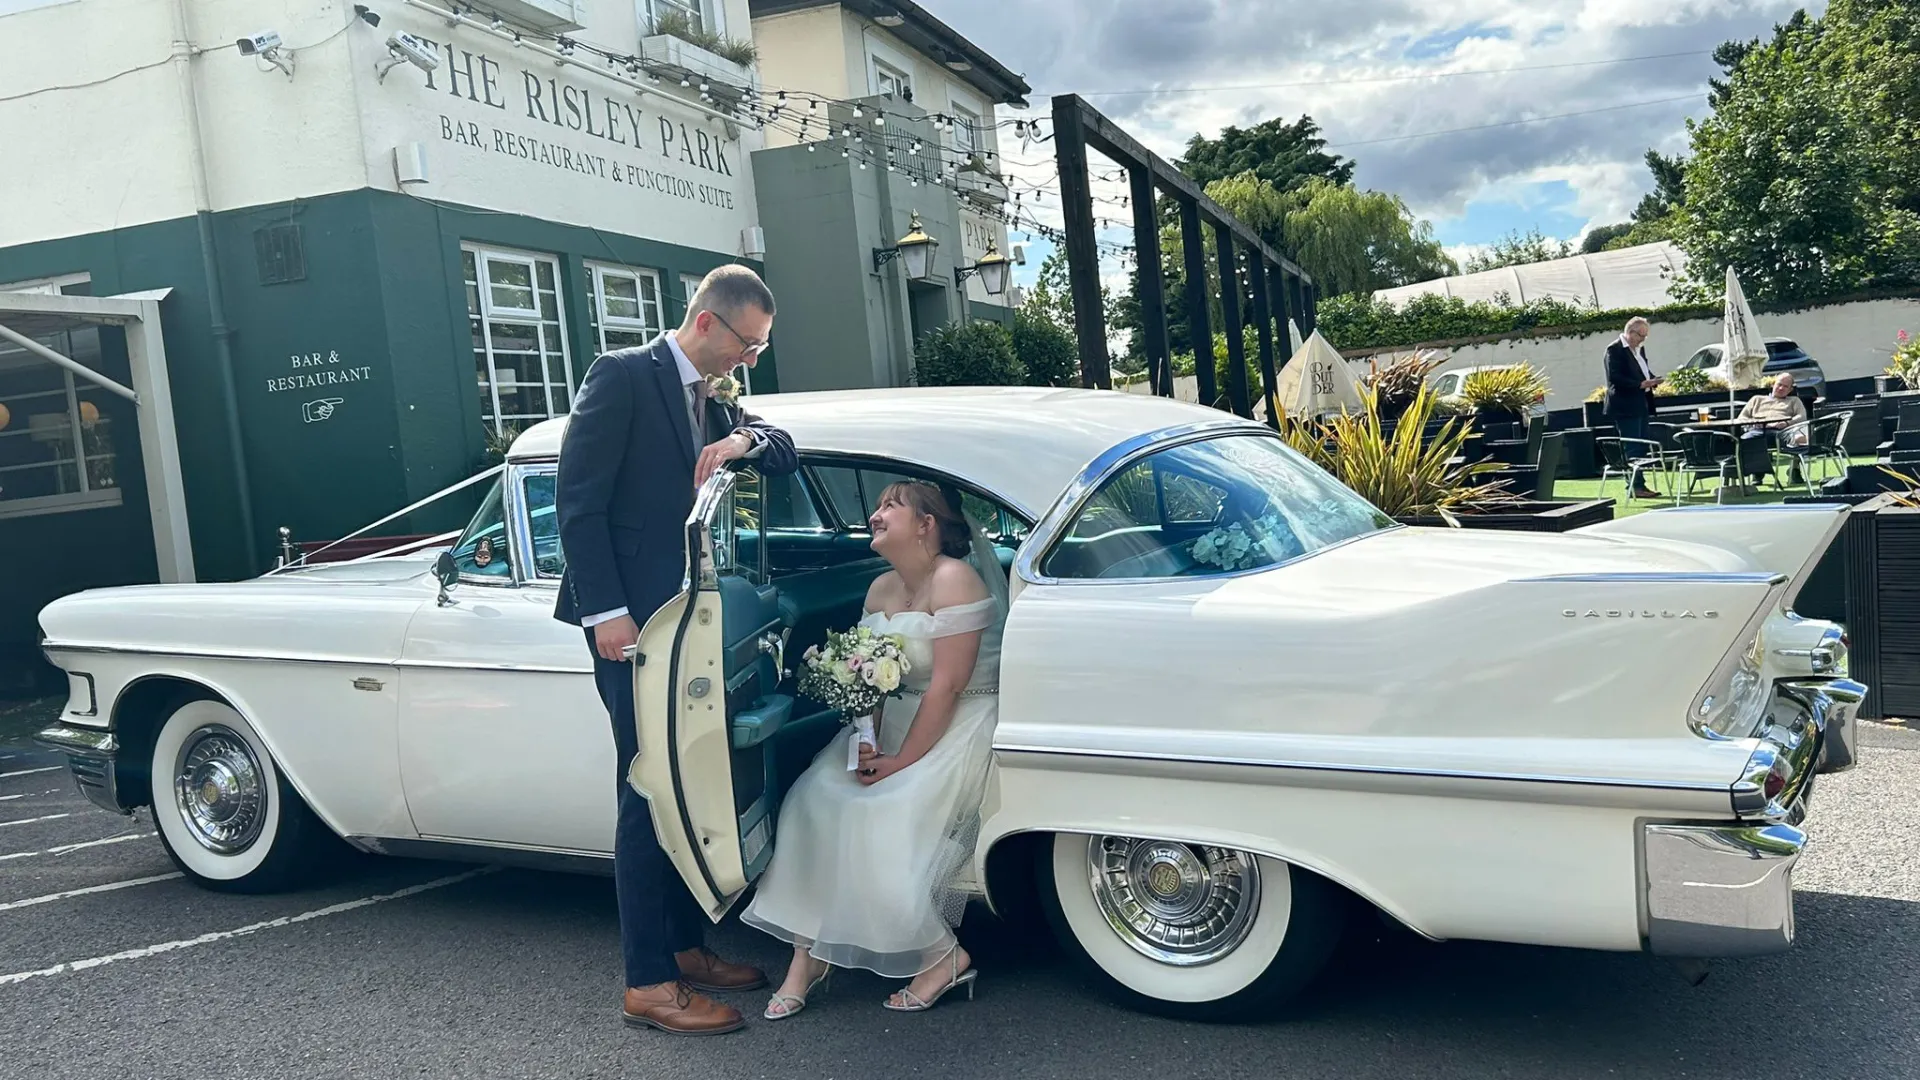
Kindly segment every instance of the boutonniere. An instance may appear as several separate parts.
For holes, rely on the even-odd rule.
[[[723,405],[731,406],[736,405],[742,389],[740,383],[729,375],[708,377],[709,390],[711,399]]]

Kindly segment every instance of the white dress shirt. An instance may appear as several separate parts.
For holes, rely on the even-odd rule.
[[[677,331],[669,331],[664,336],[675,361],[686,405],[691,438],[698,440],[700,428],[698,417],[701,404],[695,387],[704,380],[677,341]],[[582,618],[582,626],[590,628],[600,623],[629,614],[629,608],[622,607]],[[739,431],[747,436],[754,446],[745,457],[749,459],[758,456],[765,444],[759,433],[749,428],[743,428]]]
[[[1648,361],[1644,352],[1644,345],[1635,348],[1628,340],[1624,332],[1618,340],[1624,346],[1635,356],[1639,363],[1643,374],[1643,379],[1649,380],[1653,378]]]

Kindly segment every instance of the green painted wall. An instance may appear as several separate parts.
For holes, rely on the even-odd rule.
[[[735,257],[622,235],[365,190],[214,215],[213,223],[254,524],[253,535],[243,535],[196,221],[184,219],[0,250],[0,283],[87,271],[94,296],[172,287],[161,308],[196,563],[203,580],[231,579],[265,571],[277,551],[280,525],[304,541],[337,538],[476,472],[486,453],[460,261],[463,240],[559,256],[567,340],[576,379],[583,378],[594,353],[584,269],[587,259],[652,269],[660,273],[668,326],[680,320],[679,275],[707,273]],[[81,587],[153,580],[155,570],[131,410],[118,427],[124,507],[0,521],[0,549],[59,552],[29,592],[0,601],[0,647],[37,641],[34,618],[43,603]],[[256,255],[256,230],[285,223],[299,224],[306,271],[303,280],[263,285]],[[480,494],[475,490],[464,505],[394,523],[386,532],[432,532],[461,526]],[[754,375],[757,393],[779,390],[778,343],[762,357]],[[126,379],[124,340],[110,331],[109,360]],[[324,420],[315,404],[333,401]]]

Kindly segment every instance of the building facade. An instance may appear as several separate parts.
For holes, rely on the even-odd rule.
[[[0,290],[56,297],[158,294],[195,575],[206,580],[244,576],[271,567],[283,525],[298,539],[333,539],[473,474],[516,428],[562,413],[596,353],[645,340],[680,320],[691,283],[726,261],[763,268],[751,158],[763,135],[732,116],[753,71],[722,56],[751,34],[746,0],[595,2],[571,20],[572,0],[503,0],[486,8],[421,0],[9,0],[0,13],[0,120],[12,159],[37,165],[9,171],[0,218]],[[47,570],[0,602],[0,646],[32,646],[39,606],[74,588],[155,580],[135,404],[7,339],[0,343],[0,550],[48,552]],[[111,325],[61,325],[38,343],[123,383],[130,376],[123,331]],[[753,376],[762,393],[779,385],[773,349]],[[460,521],[397,521],[389,532],[433,532]],[[617,66],[588,47],[632,57]]]
[[[754,34],[760,52],[763,104],[782,113],[752,161],[768,251],[767,279],[783,305],[776,332],[790,359],[781,386],[794,391],[910,383],[915,341],[939,325],[976,319],[1010,322],[1015,293],[1008,284],[990,290],[987,275],[969,271],[984,259],[1008,258],[1007,190],[1000,161],[1002,108],[1026,108],[1027,83],[914,3],[885,0],[751,0]],[[925,272],[914,276],[898,247],[916,226],[937,244]]]

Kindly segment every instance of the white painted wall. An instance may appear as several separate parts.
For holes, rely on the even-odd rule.
[[[763,93],[788,90],[790,103],[804,109],[808,94],[845,101],[879,95],[875,63],[881,62],[909,77],[915,105],[931,114],[955,115],[955,108],[965,109],[981,119],[975,148],[984,153],[998,154],[995,103],[938,61],[908,45],[889,30],[844,7],[832,5],[754,19],[754,39],[760,53]],[[963,201],[961,237],[938,237],[944,243],[957,243],[968,265],[985,255],[990,240],[1002,255],[1010,256],[1006,224],[966,209]],[[989,294],[977,274],[966,281],[966,294],[975,303],[1011,305],[1011,289],[997,297]],[[770,129],[765,135],[769,148],[798,143],[797,133]],[[986,157],[990,169],[1001,172],[996,157]],[[946,135],[950,147],[957,145],[954,134]]]
[[[1791,338],[1819,362],[1828,380],[1870,377],[1884,371],[1900,329],[1920,334],[1920,298],[1860,302],[1757,317],[1763,336]],[[1569,337],[1509,340],[1457,348],[1435,374],[1457,367],[1529,363],[1543,372],[1549,382],[1548,409],[1579,408],[1587,396],[1604,381],[1605,348],[1619,336],[1619,329]],[[1671,323],[1655,321],[1646,347],[1656,375],[1678,368],[1701,347],[1721,341],[1721,320],[1715,318]],[[1378,355],[1383,364],[1411,349]],[[1358,372],[1365,370],[1366,359],[1349,357]]]
[[[379,29],[360,23],[347,0],[187,0],[190,41],[202,51],[189,62],[197,95],[210,201],[216,211],[364,188],[397,189],[392,150],[415,141],[426,146],[429,180],[407,190],[424,198],[594,227],[732,254],[742,252],[741,231],[758,217],[746,156],[763,143],[750,127],[734,133],[677,97],[678,86],[640,97],[592,64],[563,66],[474,28],[451,29],[443,19],[398,0],[371,5],[382,16]],[[9,169],[0,214],[0,247],[189,216],[194,212],[190,142],[177,69],[169,60],[174,0],[77,0],[0,16],[0,99],[41,90],[0,104],[8,161],[33,164]],[[590,6],[592,25],[572,37],[624,53],[640,51],[636,5],[605,0]],[[433,75],[404,64],[377,81],[373,67],[396,29],[453,47]],[[233,48],[236,38],[271,28],[293,55],[293,78]],[[493,76],[492,101],[449,93],[448,71],[468,55]],[[725,26],[748,27],[747,0],[723,0]],[[590,128],[581,114],[551,109],[552,96],[599,110]],[[604,110],[611,102],[624,129],[614,138]],[[546,90],[537,106],[528,102],[529,75]]]

